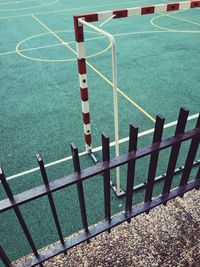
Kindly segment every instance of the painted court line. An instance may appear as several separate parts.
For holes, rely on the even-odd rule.
[[[121,33],[113,34],[114,37],[129,35],[146,34],[168,33],[168,32],[177,33],[192,33],[190,34],[200,33],[200,30],[179,30],[166,30],[162,29],[164,30],[144,31],[133,32]],[[64,46],[64,44],[68,43],[69,44],[73,44],[76,42],[74,41],[70,41],[68,42],[60,43],[53,45],[48,45],[35,47],[23,49],[20,49],[21,52],[31,51],[49,48],[53,47]],[[105,39],[105,37],[101,36],[97,37],[94,37],[86,39],[85,40],[86,42],[91,41],[93,41],[101,39]],[[0,53],[0,57],[1,56],[12,54],[16,54],[17,53],[16,50],[12,50],[14,51],[9,51]],[[156,17],[153,18],[157,18],[162,16],[163,15]],[[151,24],[154,26],[156,25]],[[158,27],[157,24],[156,27]],[[76,60],[75,58],[74,61]]]
[[[74,49],[69,46],[68,43],[67,43],[62,39],[53,31],[45,24],[33,14],[31,16],[41,25],[48,31],[58,40],[72,52],[76,55],[77,55]]]
[[[189,20],[187,20],[180,18],[174,16],[174,14],[182,13],[186,11],[187,10],[181,10],[174,12],[172,14],[158,13],[161,15],[153,17],[150,21],[151,25],[161,30],[165,30],[167,32],[175,32],[178,30],[169,28],[168,28],[155,24],[154,20],[156,20],[162,17],[172,17],[170,18],[178,20],[193,24],[195,23],[195,26],[197,23],[199,27],[200,25],[200,24]],[[179,30],[179,31],[183,33],[188,32],[195,33],[199,33],[199,31],[193,30],[186,30],[188,31],[183,30]]]
[[[52,34],[62,43],[59,45],[64,45],[70,49],[74,54],[76,54],[75,50],[68,45],[68,42],[67,44],[58,36],[48,27],[46,25],[33,15],[31,16],[34,18],[42,25]],[[7,180],[10,180],[19,177],[35,172],[39,170],[39,168],[37,167],[11,176],[7,177]],[[45,167],[49,167],[66,161],[71,159],[73,157],[69,156],[59,160],[46,164]],[[144,136],[150,134],[154,132],[154,128],[140,133],[139,132],[139,137]],[[177,121],[175,121],[165,125],[164,128],[168,128],[173,126],[176,125]],[[127,137],[120,140],[119,141],[120,145],[121,144],[128,141],[129,138]],[[193,119],[197,118],[199,114],[194,114],[196,115],[189,116],[188,121]],[[102,147],[100,146],[93,149],[93,152],[96,152],[101,151]],[[100,72],[89,63],[91,65],[88,65],[94,69],[99,75],[100,73],[102,77],[103,76]],[[85,151],[78,154],[81,156],[85,155],[88,153]],[[106,81],[110,84],[112,85],[112,83],[104,76],[104,80],[106,78]],[[115,145],[115,142],[110,143],[110,145],[111,147]]]
[[[150,134],[154,132],[154,128],[151,129],[140,133],[139,134],[138,136],[140,137]],[[176,125],[178,121],[177,120],[170,123],[165,124],[164,126],[165,130],[167,128],[169,128]],[[188,121],[198,118],[199,114],[199,113],[192,115],[188,117]],[[125,142],[129,141],[129,137],[127,137],[122,139],[118,142],[121,144]],[[109,145],[114,146],[115,144],[115,142],[113,142]]]
[[[39,167],[37,167],[26,171],[15,174],[11,176],[7,177],[7,180],[11,180],[25,175],[33,173],[40,170]],[[68,156],[59,160],[45,164],[46,169],[47,168],[67,161],[72,159],[72,156]],[[154,128],[147,130],[138,134],[138,137],[140,137],[148,135],[153,133],[154,132]],[[169,128],[176,125],[177,124],[177,120],[172,122],[171,122],[164,125],[164,129]],[[200,113],[198,113],[188,117],[188,121],[198,118],[199,114]],[[119,144],[121,144],[126,142],[129,140],[129,137],[124,138],[119,140]],[[93,149],[93,152],[98,152],[102,150],[102,146],[100,146]],[[86,151],[79,153],[79,156],[87,155],[89,153]],[[111,147],[115,146],[115,142],[111,142],[110,144],[110,148]]]
[[[139,110],[148,118],[154,123],[155,123],[155,119],[148,113],[139,105],[126,94],[121,90],[122,89],[117,88],[117,91],[127,100],[134,106]],[[101,77],[110,85],[113,87],[113,83],[108,79],[92,65],[88,62],[87,61],[87,65],[92,69]]]
[[[19,50],[22,52],[29,51],[31,51],[43,49],[54,47],[62,46],[64,44],[58,43],[60,44],[50,45],[36,47],[24,49]],[[11,54],[15,54],[17,53],[15,49],[14,51],[11,51],[0,53],[0,56]]]
[[[32,17],[37,21],[57,39],[71,51],[77,56],[77,54],[75,50],[69,46],[69,44],[64,42],[64,40],[62,39],[54,32],[45,24],[39,19],[34,15],[32,13]],[[134,101],[125,94],[122,90],[118,88],[117,91],[127,100],[139,110],[148,118],[154,123],[155,123],[155,119],[140,106]],[[101,77],[110,85],[113,87],[113,83],[109,80],[99,71],[91,64],[87,61],[86,64],[93,70]]]
[[[185,19],[173,16],[173,15],[168,14],[158,13],[164,16],[170,17],[174,19],[182,21],[188,23],[195,25],[200,26],[200,23]],[[179,13],[181,12],[176,12]]]
[[[0,5],[4,5],[17,4],[25,3],[30,2],[36,2],[36,0],[27,0],[25,1],[20,1],[6,2],[8,3],[4,2],[2,2],[4,3],[0,2]]]
[[[24,58],[25,58],[28,60],[38,61],[43,62],[64,62],[77,61],[77,57],[65,59],[53,59],[43,58],[31,57],[23,53],[21,48],[19,47],[25,42],[35,38],[50,34],[49,31],[47,33],[39,34],[24,39],[17,44],[16,49],[16,53]],[[104,53],[108,50],[109,50],[111,46],[110,42],[106,47],[106,48],[100,51],[93,54],[88,55],[86,59],[90,58],[95,57]],[[60,43],[58,44],[64,46],[75,43],[75,41],[70,41],[72,42],[66,42]],[[73,32],[73,30],[65,30],[61,31],[55,31],[56,34],[65,32]],[[91,31],[86,31],[87,33],[91,33],[96,34],[95,32]],[[99,35],[98,33],[97,35]]]
[[[173,19],[185,22],[191,24],[198,26],[200,26],[200,23],[193,21],[181,18],[174,16],[174,14],[182,13],[188,10],[180,10],[175,12],[174,12],[171,14],[162,13],[158,12],[160,15],[160,16],[155,17],[151,19],[151,24],[156,27],[160,29],[171,31],[175,31],[172,29],[170,29],[162,27],[153,23],[154,20],[164,16],[169,17]],[[196,31],[192,31],[190,32],[194,32]]]
[[[49,3],[43,4],[39,6],[26,7],[22,8],[24,7],[20,8],[22,7],[12,9],[0,10],[0,12],[4,12],[17,11],[32,9],[38,8],[45,7],[52,5],[58,2],[60,0],[54,0],[54,1]],[[17,3],[17,2],[18,1],[14,2]]]

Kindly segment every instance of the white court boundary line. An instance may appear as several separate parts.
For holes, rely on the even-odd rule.
[[[200,30],[155,30],[151,31],[140,31],[136,32],[118,33],[117,33],[112,36],[118,37],[128,35],[146,34],[168,33],[181,33],[196,34],[200,33]],[[70,42],[63,43],[57,43],[59,44],[41,46],[29,48],[24,49],[20,49],[21,52],[31,51],[49,48],[57,47],[61,46],[65,46],[66,43],[69,44],[73,44],[76,42],[74,41],[68,41]],[[17,54],[16,49],[12,51],[9,51],[0,53],[0,57],[1,56],[12,54]],[[104,39],[106,38],[104,37],[101,36],[97,37],[89,38],[85,40],[86,42],[95,40]],[[73,61],[75,61],[78,59],[74,58]],[[59,32],[61,31],[56,31],[56,33]],[[43,32],[43,34],[40,35],[44,35],[44,34]],[[46,34],[48,34],[49,33],[45,33]],[[155,18],[157,18],[156,16]]]
[[[16,0],[18,1],[6,2],[0,2],[0,5],[4,5],[17,4],[25,3],[30,2],[34,2],[37,0],[26,0],[24,1],[25,0],[21,1]]]
[[[6,178],[7,181],[10,180],[29,174],[39,171],[40,169],[41,168],[37,167],[29,170],[12,175]],[[51,167],[56,165],[67,161],[73,158],[71,157],[73,156],[69,156],[56,161],[55,161],[45,164],[45,168]],[[147,130],[139,133],[138,136],[139,137],[145,136],[154,132],[154,128]],[[164,125],[164,129],[169,128],[176,125],[177,124],[177,120],[172,122],[171,122]],[[199,114],[200,113],[196,113],[196,114],[189,116],[187,121],[189,121],[198,118]],[[119,140],[119,144],[120,144],[127,142],[129,139],[129,137],[126,137]],[[102,146],[97,146],[99,147],[93,148],[93,152],[98,152],[102,150]],[[89,153],[86,151],[84,151],[80,153],[79,152],[79,156],[87,155]],[[115,145],[115,141],[110,143],[110,147],[116,146]]]
[[[50,6],[57,3],[57,2],[61,0],[55,0],[52,2],[48,3],[37,6],[27,7],[21,8],[7,9],[0,9],[0,12],[4,12],[17,11],[32,9],[34,9],[44,7]],[[17,2],[16,0],[15,4]],[[23,1],[26,2],[28,1]]]

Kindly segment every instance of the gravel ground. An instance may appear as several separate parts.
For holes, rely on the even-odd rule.
[[[110,234],[106,232],[91,240],[89,244],[83,243],[72,249],[67,252],[67,256],[61,255],[57,256],[45,263],[45,267],[110,267],[160,267],[200,267],[200,190],[198,191],[192,191],[186,194],[183,199],[179,198],[169,202],[166,207],[160,206],[152,210],[149,215],[143,214],[133,219],[130,224],[124,223],[119,226],[114,228]]]

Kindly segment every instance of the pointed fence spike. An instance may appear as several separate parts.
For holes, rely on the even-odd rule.
[[[179,185],[179,187],[186,185],[188,182],[192,168],[194,164],[196,155],[199,147],[200,140],[200,136],[198,137],[192,138],[191,142],[187,156],[184,167],[183,171]],[[200,116],[199,114],[195,128],[195,129],[200,128]],[[180,196],[183,197],[183,194]]]
[[[5,191],[8,197],[12,202],[13,200],[13,194],[11,189],[6,179],[3,169],[0,167],[0,181],[1,181]]]
[[[199,128],[200,126],[200,112],[199,115],[197,119],[196,126],[195,128]]]
[[[47,186],[49,186],[48,176],[47,175],[43,160],[40,154],[36,154],[36,158],[40,169],[41,175],[43,179],[44,184]]]
[[[171,187],[171,186],[173,179],[175,169],[178,158],[181,145],[181,143],[177,143],[172,146],[169,160],[167,169],[166,176],[164,183],[162,195],[169,194]],[[179,116],[175,132],[175,136],[184,133],[187,121],[188,116],[189,114],[189,110],[185,108],[181,108],[179,114]]]
[[[14,210],[17,218],[23,230],[26,237],[33,252],[36,258],[39,259],[39,257],[40,257],[37,249],[32,238],[32,237],[26,224],[22,214],[20,210],[17,205],[13,207]],[[0,169],[0,179],[4,188],[5,191],[9,199],[12,203],[15,203],[14,197],[11,189],[7,181],[6,180],[5,175],[2,169]],[[42,267],[43,267],[43,265],[42,263],[38,264]]]
[[[14,266],[11,262],[7,255],[1,245],[0,248],[0,257],[2,261],[5,265],[7,267],[14,267]]]
[[[199,168],[197,172],[196,179],[194,180],[200,180],[200,165]],[[200,187],[199,186],[195,188],[197,189],[198,191]]]
[[[79,157],[78,150],[77,146],[73,143],[70,144],[72,157],[74,167],[74,171],[79,173],[81,170]]]
[[[153,190],[154,186],[154,180],[156,176],[157,164],[158,164],[159,152],[160,152],[159,150],[152,153],[150,159],[149,168],[148,172],[146,188],[145,197],[145,203],[151,201],[152,199]],[[161,142],[162,138],[163,130],[164,126],[164,122],[165,120],[161,115],[157,115],[156,120],[155,128],[153,138],[153,144],[158,143],[156,142]],[[149,209],[145,212],[148,214],[149,213]]]
[[[189,114],[189,110],[187,108],[183,107],[180,110],[177,124],[175,132],[175,135],[179,134],[184,132],[187,121]]]
[[[88,223],[86,209],[84,193],[83,185],[82,181],[77,178],[77,182],[76,182],[78,194],[80,210],[81,213],[82,223],[85,230],[86,236],[88,235],[89,231],[88,227]],[[77,146],[73,143],[70,144],[71,149],[72,159],[73,161],[74,171],[78,173],[76,174],[80,174],[81,172],[80,161],[79,157],[78,150]],[[87,238],[87,242],[89,243],[89,238]]]
[[[48,178],[44,164],[43,160],[40,154],[36,154],[36,157],[38,164],[40,168],[41,175],[43,179],[44,185],[46,186],[46,190],[48,190],[47,197],[48,195],[48,198],[52,213],[53,217],[56,227],[59,238],[62,246],[65,247],[65,243],[61,227],[58,217],[58,216],[55,204],[52,194],[49,190],[49,182]],[[66,251],[65,254],[66,256]]]
[[[126,194],[125,213],[131,212],[132,208],[133,189],[134,185],[135,173],[135,159],[132,160],[128,162],[127,173],[127,177]],[[135,153],[137,150],[138,130],[138,127],[132,124],[130,125],[129,136],[129,153]],[[127,222],[130,223],[132,219],[128,219]]]

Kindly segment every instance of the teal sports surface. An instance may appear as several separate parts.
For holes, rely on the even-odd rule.
[[[40,185],[42,181],[35,157],[36,152],[41,154],[47,167],[47,171],[50,181],[73,172],[73,166],[70,158],[70,143],[74,142],[78,147],[80,153],[84,154],[81,158],[81,167],[85,168],[93,164],[91,158],[84,153],[85,149],[76,54],[72,50],[76,51],[73,26],[73,15],[83,13],[120,9],[166,3],[166,1],[125,1],[109,0],[105,1],[31,0],[0,0],[0,78],[1,82],[0,97],[1,101],[0,108],[0,164],[4,170],[12,190],[16,194]],[[117,43],[118,86],[120,139],[127,137],[130,123],[136,123],[141,133],[154,127],[155,118],[158,113],[166,118],[166,123],[172,123],[171,127],[165,129],[164,137],[168,137],[174,133],[175,128],[173,123],[177,120],[179,109],[182,105],[190,110],[190,118],[187,129],[194,127],[200,106],[200,77],[199,72],[200,52],[200,10],[196,8],[188,10],[163,13],[113,20],[102,28],[114,35]],[[101,145],[101,132],[107,133],[114,142],[114,130],[111,51],[109,41],[95,32],[85,28],[86,51],[87,59],[91,66],[87,68],[93,146],[94,150]],[[47,198],[42,198],[31,203],[23,205],[21,209],[38,249],[58,240]],[[0,215],[0,239],[10,258],[14,260],[31,252],[13,212],[9,211]],[[55,201],[64,235],[68,236],[82,228],[76,189],[72,187],[54,194]],[[87,210],[90,225],[103,219],[103,204],[102,177],[97,177],[84,183]],[[145,182],[147,171],[144,166],[149,166],[144,159],[137,166],[137,184]],[[112,214],[122,210],[124,206],[124,198],[118,199],[112,192]],[[168,153],[161,153],[157,176],[166,172]],[[147,145],[152,141],[152,133],[139,138],[139,147]],[[178,166],[183,165],[188,142],[182,148]],[[139,192],[134,197],[134,204],[142,200],[143,192]],[[125,187],[126,168],[122,168],[122,187]],[[126,152],[128,145],[125,141],[120,147],[120,153]],[[159,183],[155,190],[154,195],[161,193],[162,183]],[[7,196],[0,184],[0,200]],[[178,183],[179,176],[176,176],[173,186]],[[101,160],[101,152],[97,152],[96,156]],[[110,150],[114,158],[114,146]],[[73,49],[66,48],[66,43]]]

